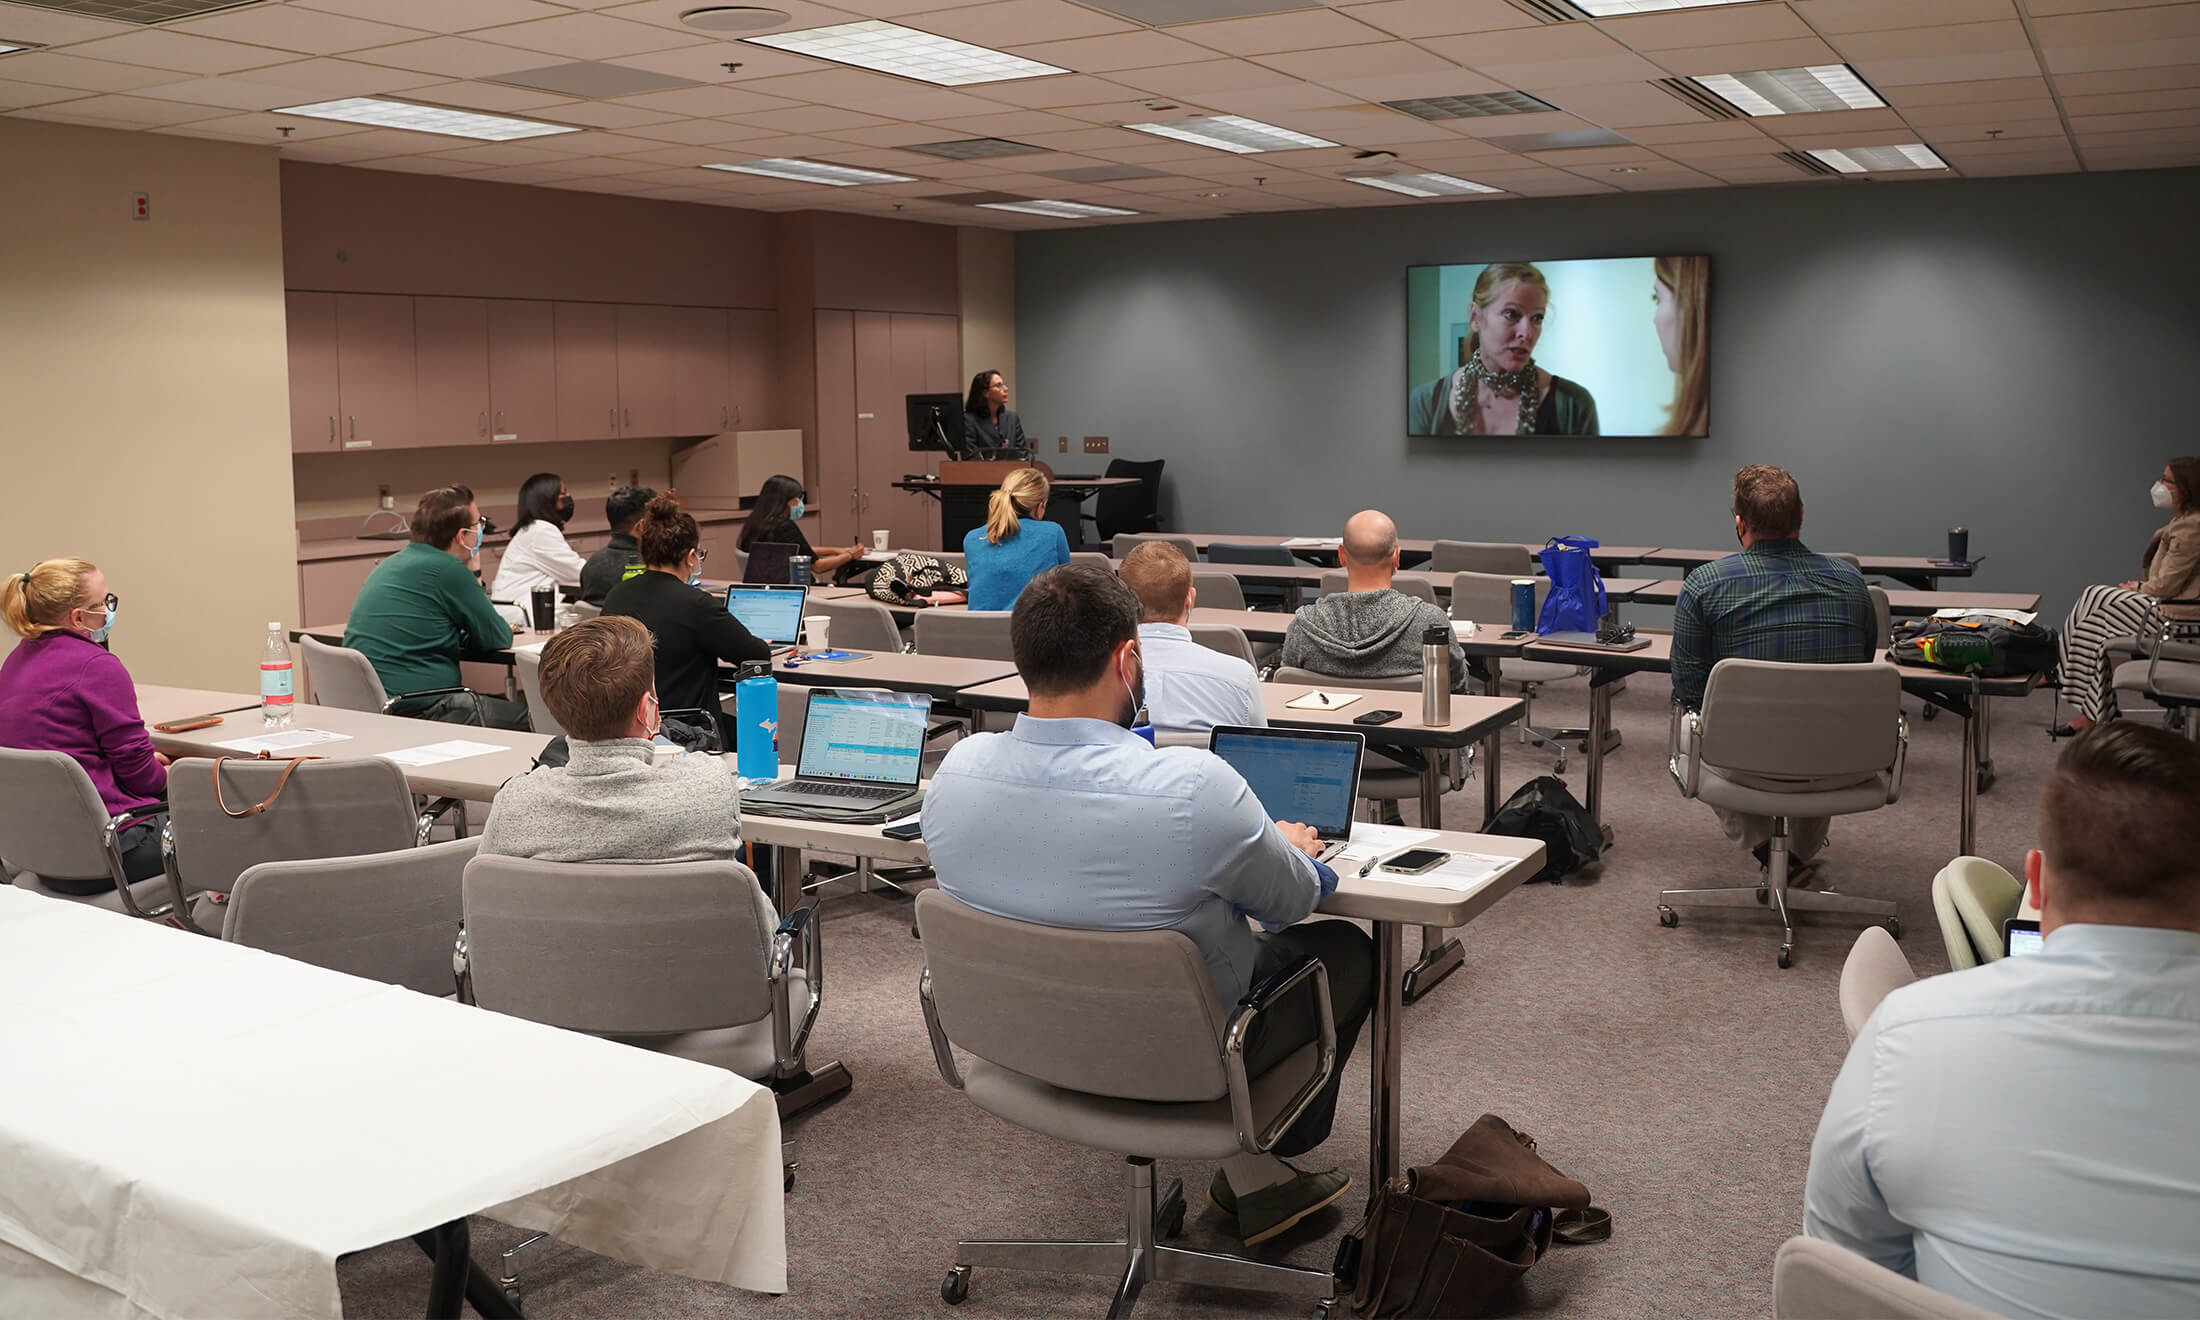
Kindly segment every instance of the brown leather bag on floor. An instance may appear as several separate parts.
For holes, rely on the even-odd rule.
[[[1487,1314],[1505,1303],[1515,1284],[1555,1241],[1574,1243],[1605,1240],[1611,1232],[1610,1214],[1592,1206],[1587,1187],[1557,1171],[1536,1153],[1534,1140],[1493,1115],[1483,1114],[1435,1164],[1414,1168],[1380,1189],[1363,1224],[1347,1238],[1339,1260],[1357,1256],[1352,1302],[1363,1315],[1374,1317],[1471,1317]],[[1479,1214],[1457,1208],[1469,1202]]]

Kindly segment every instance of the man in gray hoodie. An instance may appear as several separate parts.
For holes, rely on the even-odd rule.
[[[1348,579],[1348,591],[1324,596],[1297,612],[1284,640],[1280,663],[1340,679],[1386,677],[1420,673],[1422,638],[1431,625],[1451,631],[1448,614],[1435,604],[1395,590],[1392,585],[1401,552],[1395,522],[1378,510],[1366,510],[1352,516],[1345,525],[1339,555]],[[1454,636],[1449,646],[1449,674],[1452,690],[1462,690],[1468,673],[1464,651]]]

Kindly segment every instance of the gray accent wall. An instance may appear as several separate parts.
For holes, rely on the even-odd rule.
[[[1796,473],[1806,501],[1805,541],[1822,550],[1942,556],[1949,525],[1969,526],[1979,589],[2044,591],[2056,623],[2083,584],[2136,578],[2147,536],[2166,519],[2147,500],[2165,457],[2200,451],[2194,379],[2200,360],[2200,169],[1980,180],[1882,182],[1563,199],[1437,203],[1026,233],[1017,238],[1017,404],[1041,455],[1064,473],[1098,470],[1079,437],[1108,435],[1113,456],[1166,459],[1164,518],[1183,530],[1333,534],[1350,511],[1374,505],[1394,514],[1404,535],[1521,541],[1579,532],[1612,544],[1729,545],[1731,474],[1746,462],[1776,463]],[[1662,252],[1711,254],[1711,436],[1706,439],[1408,439],[1405,433],[1405,267],[1419,264],[1640,255]]]

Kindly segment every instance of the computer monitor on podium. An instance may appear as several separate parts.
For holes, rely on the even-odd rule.
[[[951,393],[935,394],[911,394],[906,396],[906,413],[910,449],[943,451],[960,458],[966,451],[961,397]]]

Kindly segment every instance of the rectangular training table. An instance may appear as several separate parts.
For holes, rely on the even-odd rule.
[[[1867,576],[1890,577],[1916,589],[1931,591],[1940,577],[1972,577],[1979,560],[1956,564],[1925,557],[1858,555],[1860,571]],[[1735,549],[1695,549],[1675,547],[1660,547],[1647,552],[1636,562],[1657,566],[1693,568],[1736,553]]]

